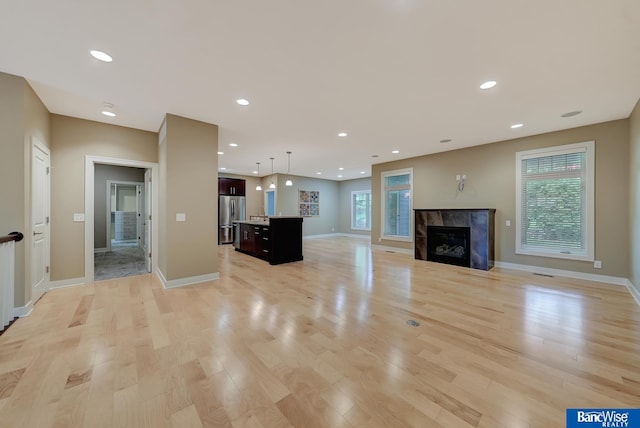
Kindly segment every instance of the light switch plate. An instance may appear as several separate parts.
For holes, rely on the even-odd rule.
[[[179,222],[185,222],[186,220],[186,214],[184,213],[176,213],[176,221]]]
[[[83,222],[85,221],[85,217],[84,213],[74,213],[73,217],[73,221],[76,222]]]
[[[505,224],[507,227],[511,226],[511,222],[510,220],[506,220]]]

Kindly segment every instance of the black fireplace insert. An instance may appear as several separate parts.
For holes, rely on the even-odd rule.
[[[470,267],[470,255],[471,251],[470,242],[470,227],[427,226],[426,240],[427,260],[430,261],[443,263],[467,267]]]

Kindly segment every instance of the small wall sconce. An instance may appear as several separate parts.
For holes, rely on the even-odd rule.
[[[457,174],[456,179],[458,182],[458,189],[461,193],[464,189],[464,187],[467,176],[465,175],[458,175]]]

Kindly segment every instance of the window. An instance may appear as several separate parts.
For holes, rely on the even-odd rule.
[[[516,230],[516,253],[561,258],[592,261],[594,257],[594,171],[595,143],[591,141],[582,143],[516,153],[516,208],[519,224]]]
[[[364,191],[353,191],[351,194],[351,228],[359,230],[371,230],[371,193],[369,189]]]
[[[386,239],[394,239],[411,241],[412,181],[412,169],[401,170],[382,172],[382,237]]]

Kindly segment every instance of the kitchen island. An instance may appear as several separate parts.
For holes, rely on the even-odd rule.
[[[277,216],[257,220],[241,221],[234,222],[235,234],[234,246],[236,250],[253,256],[266,261],[273,265],[303,260],[302,247],[302,217],[285,217]]]

